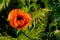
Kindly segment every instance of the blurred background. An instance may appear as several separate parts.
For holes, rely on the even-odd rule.
[[[60,40],[60,0],[0,0],[0,40]],[[23,30],[15,29],[10,26],[8,20],[7,20],[9,12],[14,9],[19,9],[23,10],[23,11],[28,13],[31,14],[32,18],[32,21],[28,27]]]

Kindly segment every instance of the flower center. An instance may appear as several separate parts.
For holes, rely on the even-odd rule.
[[[21,17],[17,17],[17,20],[23,20],[23,18]]]

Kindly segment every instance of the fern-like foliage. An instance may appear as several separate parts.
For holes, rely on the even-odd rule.
[[[60,35],[59,37],[60,33],[60,0],[0,0],[0,37],[1,35],[0,40],[47,40],[45,39],[50,40],[60,40]],[[29,26],[25,28],[25,29],[21,31],[17,29],[15,29],[8,25],[10,24],[7,22],[7,17],[10,10],[17,8],[24,10],[23,11],[30,13],[28,14],[31,14],[32,18],[32,20]],[[5,31],[7,32],[4,32]],[[15,37],[15,38],[14,39],[14,37]]]
[[[31,14],[33,18],[33,19],[31,23],[28,28],[23,31],[23,33],[24,31],[26,35],[28,35],[31,39],[35,39],[38,40],[36,39],[41,40],[40,37],[41,36],[43,36],[43,34],[45,31],[47,25],[48,17],[48,9],[43,9],[42,10],[39,10],[35,12],[32,12]],[[45,11],[41,11],[43,10],[44,10]]]
[[[0,0],[0,11],[4,8],[5,10],[6,6],[7,8],[10,2],[10,0]]]

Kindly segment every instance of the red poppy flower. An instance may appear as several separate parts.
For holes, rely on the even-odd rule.
[[[12,27],[15,28],[20,28],[18,29],[22,30],[29,25],[29,24],[32,19],[30,15],[30,14],[27,13],[22,11],[23,10],[17,9],[13,9],[15,10],[10,11],[8,17],[9,22]]]

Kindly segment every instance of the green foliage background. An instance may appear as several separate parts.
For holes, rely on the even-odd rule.
[[[0,0],[0,40],[60,40],[60,20],[59,22],[60,18],[60,0]],[[17,8],[22,9],[22,10],[31,14],[32,18],[32,20],[29,26],[23,30],[22,31],[18,29],[15,29],[10,26],[8,21],[7,18],[9,13],[12,9],[16,9]]]

